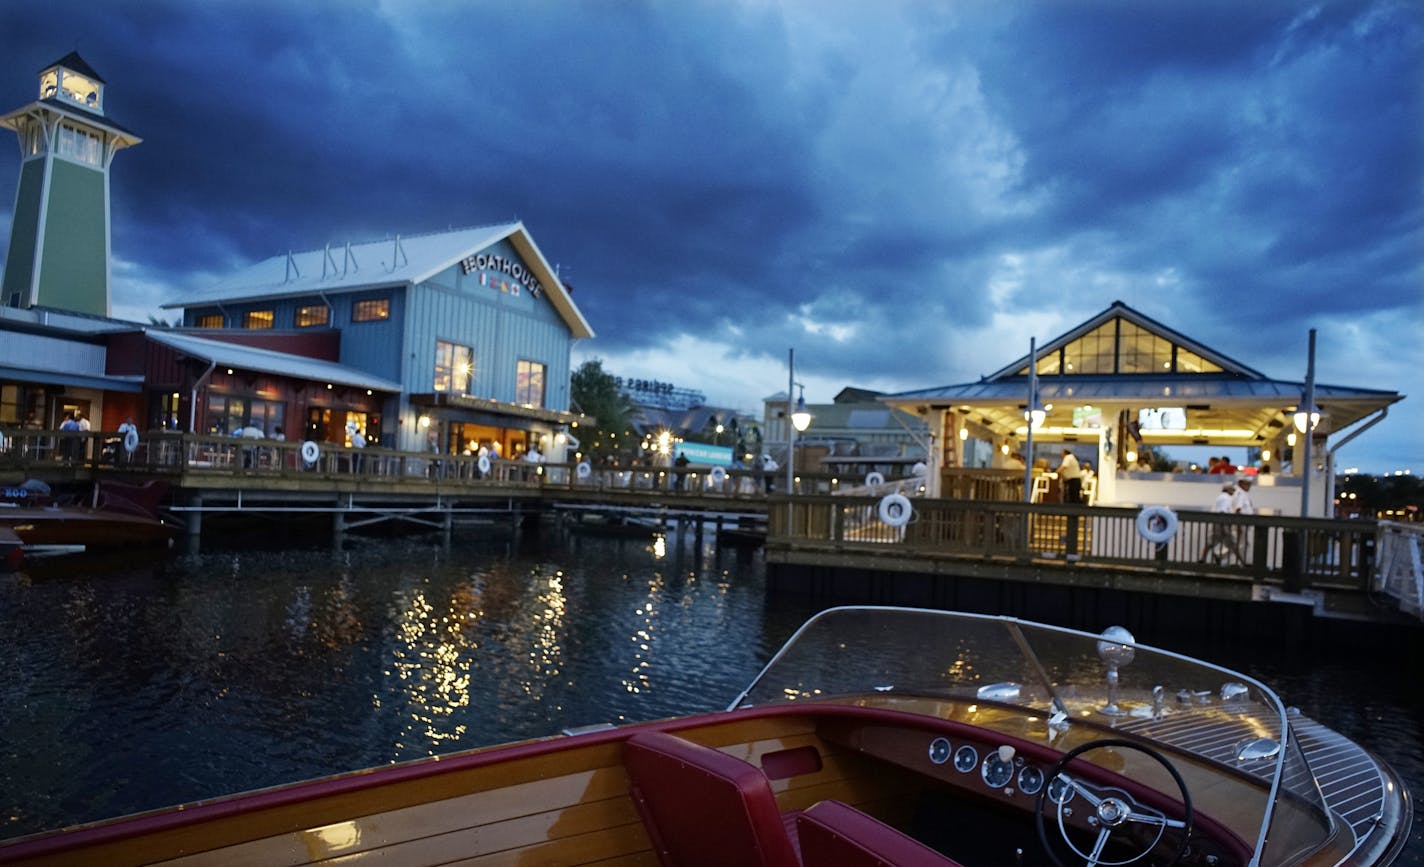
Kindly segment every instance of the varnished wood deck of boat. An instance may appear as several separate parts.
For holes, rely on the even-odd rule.
[[[1013,742],[1030,761],[1051,763],[1058,752],[1042,743],[1041,723],[1012,713],[986,713],[983,707],[938,701],[928,717],[923,704],[879,698],[854,705],[814,702],[625,727],[482,750],[298,784],[1,844],[0,863],[35,865],[165,865],[171,867],[372,863],[412,865],[573,864],[640,865],[657,863],[650,838],[631,799],[622,742],[640,730],[663,730],[714,747],[759,767],[786,767],[785,773],[768,773],[780,810],[801,810],[823,800],[839,800],[902,830],[910,827],[918,798],[928,790],[962,789],[1027,818],[1034,799],[1010,789],[988,789],[977,778],[928,761],[925,746],[940,728],[959,744],[978,736],[982,752]],[[1252,812],[1241,807],[1264,798],[1264,782],[1247,774],[1223,774],[1184,756],[1178,764],[1192,790],[1202,820],[1227,847],[1243,848],[1254,831]],[[1161,769],[1127,756],[1126,774],[1156,787]],[[1059,749],[1104,736],[1097,726],[1075,726]]]

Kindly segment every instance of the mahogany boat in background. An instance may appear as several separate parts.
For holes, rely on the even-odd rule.
[[[31,481],[0,489],[0,564],[9,569],[17,569],[25,559],[58,554],[90,553],[120,549],[170,546],[176,528],[159,515],[159,505],[168,487],[159,481],[136,485],[105,481],[96,484],[90,505],[62,505],[56,501],[47,485]]]

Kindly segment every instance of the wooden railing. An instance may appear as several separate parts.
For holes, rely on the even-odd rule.
[[[877,497],[774,496],[769,504],[768,545],[796,548],[828,548],[895,557],[927,560],[950,557],[999,558],[1180,571],[1221,578],[1271,582],[1290,592],[1318,586],[1369,591],[1379,528],[1372,522],[1177,511],[1177,531],[1163,544],[1147,541],[1137,528],[1139,509],[957,500],[913,500],[913,514],[906,526],[896,527],[881,521]]]
[[[478,456],[399,451],[375,447],[359,449],[318,442],[314,461],[306,443],[161,431],[142,434],[132,450],[117,432],[0,429],[0,472],[13,476],[37,474],[55,479],[94,472],[162,476],[180,486],[210,487],[241,478],[249,488],[253,480],[300,481],[312,486],[324,481],[356,481],[373,490],[396,485],[407,491],[426,480],[447,491],[453,486],[474,490],[493,487],[657,495],[661,497],[712,497],[764,502],[768,492],[786,490],[785,471],[766,473],[754,469],[662,466],[601,466],[494,459],[483,462]],[[795,477],[796,494],[829,494],[842,488],[839,477],[829,474],[802,474]]]
[[[992,499],[919,499],[920,479],[895,480],[871,490],[833,474],[799,474],[788,499],[785,471],[649,466],[622,467],[492,460],[483,467],[479,457],[319,444],[315,461],[303,454],[304,443],[162,432],[143,434],[132,451],[115,432],[21,431],[0,428],[0,480],[105,473],[163,477],[179,487],[210,488],[231,485],[278,487],[300,479],[303,489],[359,483],[361,490],[419,491],[428,483],[442,492],[523,489],[531,495],[567,493],[613,501],[643,495],[663,503],[683,499],[704,509],[710,501],[735,501],[741,509],[767,510],[770,547],[847,550],[899,558],[1045,561],[1191,573],[1226,580],[1268,582],[1292,593],[1315,587],[1371,592],[1382,530],[1377,523],[1178,510],[1176,533],[1162,545],[1149,542],[1137,530],[1138,509],[1038,504]],[[905,526],[893,527],[879,518],[883,495],[899,491],[913,497],[913,515]],[[962,474],[965,491],[1010,485],[1006,476]]]

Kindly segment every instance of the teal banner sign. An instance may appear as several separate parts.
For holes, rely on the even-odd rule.
[[[690,442],[684,442],[674,446],[674,460],[678,454],[685,454],[690,463],[695,464],[725,466],[731,466],[733,461],[732,450],[731,446],[721,446]]]

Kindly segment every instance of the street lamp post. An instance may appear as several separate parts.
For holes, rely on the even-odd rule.
[[[787,475],[788,515],[787,536],[791,531],[793,513],[790,499],[794,489],[795,442],[797,433],[808,429],[812,415],[807,411],[804,400],[804,391],[801,398],[793,404],[792,396],[798,384],[795,379],[794,364],[794,348],[789,349],[788,364],[789,369],[786,414],[788,437]]]
[[[1030,345],[1028,384],[1028,397],[1025,416],[1027,430],[1025,439],[1024,500],[1027,503],[1032,501],[1033,476],[1033,431],[1036,424],[1041,423],[1042,411],[1039,403],[1036,370],[1036,338],[1031,338]]]
[[[1303,470],[1301,508],[1301,517],[1309,516],[1310,498],[1310,482],[1312,471],[1312,449],[1313,431],[1320,418],[1319,411],[1314,403],[1314,380],[1316,329],[1312,328],[1309,332],[1308,349],[1308,363],[1303,404],[1294,415],[1295,426],[1304,438],[1301,463]]]

